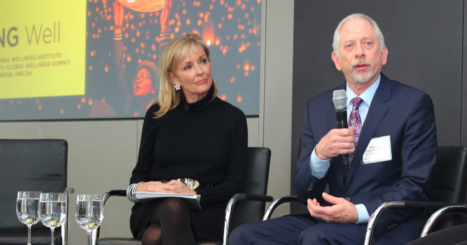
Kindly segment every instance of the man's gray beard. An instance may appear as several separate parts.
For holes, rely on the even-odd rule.
[[[359,82],[361,83],[365,83],[369,81],[373,77],[374,73],[372,68],[372,64],[368,62],[359,62],[357,61],[352,64],[352,67],[356,67],[354,66],[359,63],[363,63],[369,66],[369,71],[368,75],[365,75],[365,71],[361,72],[357,71],[354,69],[352,69],[352,74],[354,79]]]

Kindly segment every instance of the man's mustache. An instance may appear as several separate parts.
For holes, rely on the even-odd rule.
[[[370,67],[372,67],[372,63],[368,61],[364,60],[356,60],[351,63],[351,67],[354,68],[358,65],[366,65]]]

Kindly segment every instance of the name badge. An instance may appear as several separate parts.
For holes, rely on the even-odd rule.
[[[368,164],[392,160],[391,143],[389,134],[388,136],[384,136],[371,139],[371,140],[366,149],[363,155],[363,164]]]

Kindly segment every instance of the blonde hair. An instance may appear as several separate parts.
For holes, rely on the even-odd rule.
[[[209,61],[210,50],[204,41],[196,34],[186,34],[185,36],[179,37],[171,41],[165,48],[162,54],[160,62],[160,70],[159,74],[160,82],[159,96],[157,101],[155,103],[159,103],[160,109],[155,114],[155,118],[159,118],[165,115],[168,111],[177,107],[180,102],[180,94],[182,90],[176,91],[171,81],[169,73],[176,74],[176,68],[183,60],[190,48],[193,49],[196,47],[202,48],[205,52]],[[214,92],[213,99],[217,96],[218,89],[217,84],[213,79]]]

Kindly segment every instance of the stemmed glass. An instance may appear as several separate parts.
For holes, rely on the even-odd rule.
[[[28,240],[27,245],[31,245],[31,226],[35,224],[39,221],[39,204],[40,196],[41,192],[29,191],[20,191],[18,192],[16,209],[18,218],[20,222],[27,225],[28,229]]]
[[[66,195],[63,193],[42,193],[40,196],[40,216],[42,224],[50,228],[51,230],[51,245],[55,244],[54,243],[54,228],[61,226],[64,222],[66,218],[66,205],[67,207],[66,199]]]
[[[92,245],[92,231],[99,227],[104,217],[103,208],[104,208],[103,201],[103,196],[98,194],[83,194],[77,196],[77,200],[75,214],[78,225],[88,233],[88,245]]]

